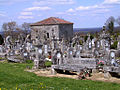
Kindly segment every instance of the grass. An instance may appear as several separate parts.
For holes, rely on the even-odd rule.
[[[8,62],[4,63],[0,62],[0,90],[120,90],[120,84],[112,83],[100,82],[96,81],[84,80],[78,80],[63,78],[58,78],[54,77],[52,78],[44,77],[40,77],[36,75],[33,73],[24,71],[24,69],[28,66],[32,67],[33,64],[26,64],[10,63],[6,63]]]
[[[46,61],[45,64],[46,67],[50,67],[52,64],[52,62],[50,61]]]

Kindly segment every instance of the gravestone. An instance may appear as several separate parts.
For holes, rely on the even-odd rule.
[[[72,60],[73,56],[73,48],[69,47],[71,48],[68,48],[68,58],[71,58]]]
[[[35,56],[34,65],[34,69],[36,69],[43,68],[45,65],[43,52],[42,47],[44,45],[34,45],[35,47]]]
[[[118,39],[117,49],[120,50],[120,36],[119,34],[117,41]]]
[[[109,56],[110,60],[110,64],[114,66],[118,66],[117,62],[116,61],[115,55],[115,51],[111,50]]]

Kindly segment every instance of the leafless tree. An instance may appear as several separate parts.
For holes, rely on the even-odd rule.
[[[28,23],[24,22],[22,25],[22,29],[25,33],[26,37],[28,33],[29,33],[30,29],[30,23]]]
[[[13,22],[4,23],[2,27],[2,28],[4,32],[4,37],[8,36],[9,34],[13,39],[14,37],[14,31],[15,31],[17,26],[16,22],[12,21]]]
[[[113,16],[112,16],[108,18],[105,24],[106,26],[109,30],[111,34],[112,34],[112,33],[114,29],[114,24],[115,20]]]
[[[116,21],[120,26],[120,15],[116,20]]]

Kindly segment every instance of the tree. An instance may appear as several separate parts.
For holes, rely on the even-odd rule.
[[[30,29],[30,23],[28,23],[24,22],[22,25],[22,30],[24,30],[26,37],[28,33],[29,33]]]
[[[112,34],[114,30],[114,24],[115,20],[113,16],[112,16],[108,18],[105,24],[106,26],[109,30],[110,34]]]
[[[16,30],[17,26],[16,22],[12,21],[13,22],[4,23],[2,27],[2,28],[4,32],[4,37],[8,36],[9,34],[13,39],[14,37],[14,31]]]
[[[116,21],[120,26],[120,15],[116,20]]]

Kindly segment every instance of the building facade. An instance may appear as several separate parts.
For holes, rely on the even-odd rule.
[[[43,42],[47,40],[52,40],[53,38],[58,40],[64,37],[66,39],[71,39],[73,36],[73,23],[66,21],[65,20],[54,17],[51,17],[44,20],[36,23],[31,24],[31,38],[33,41],[34,42],[38,43],[37,39],[38,40],[40,41],[38,42]]]

